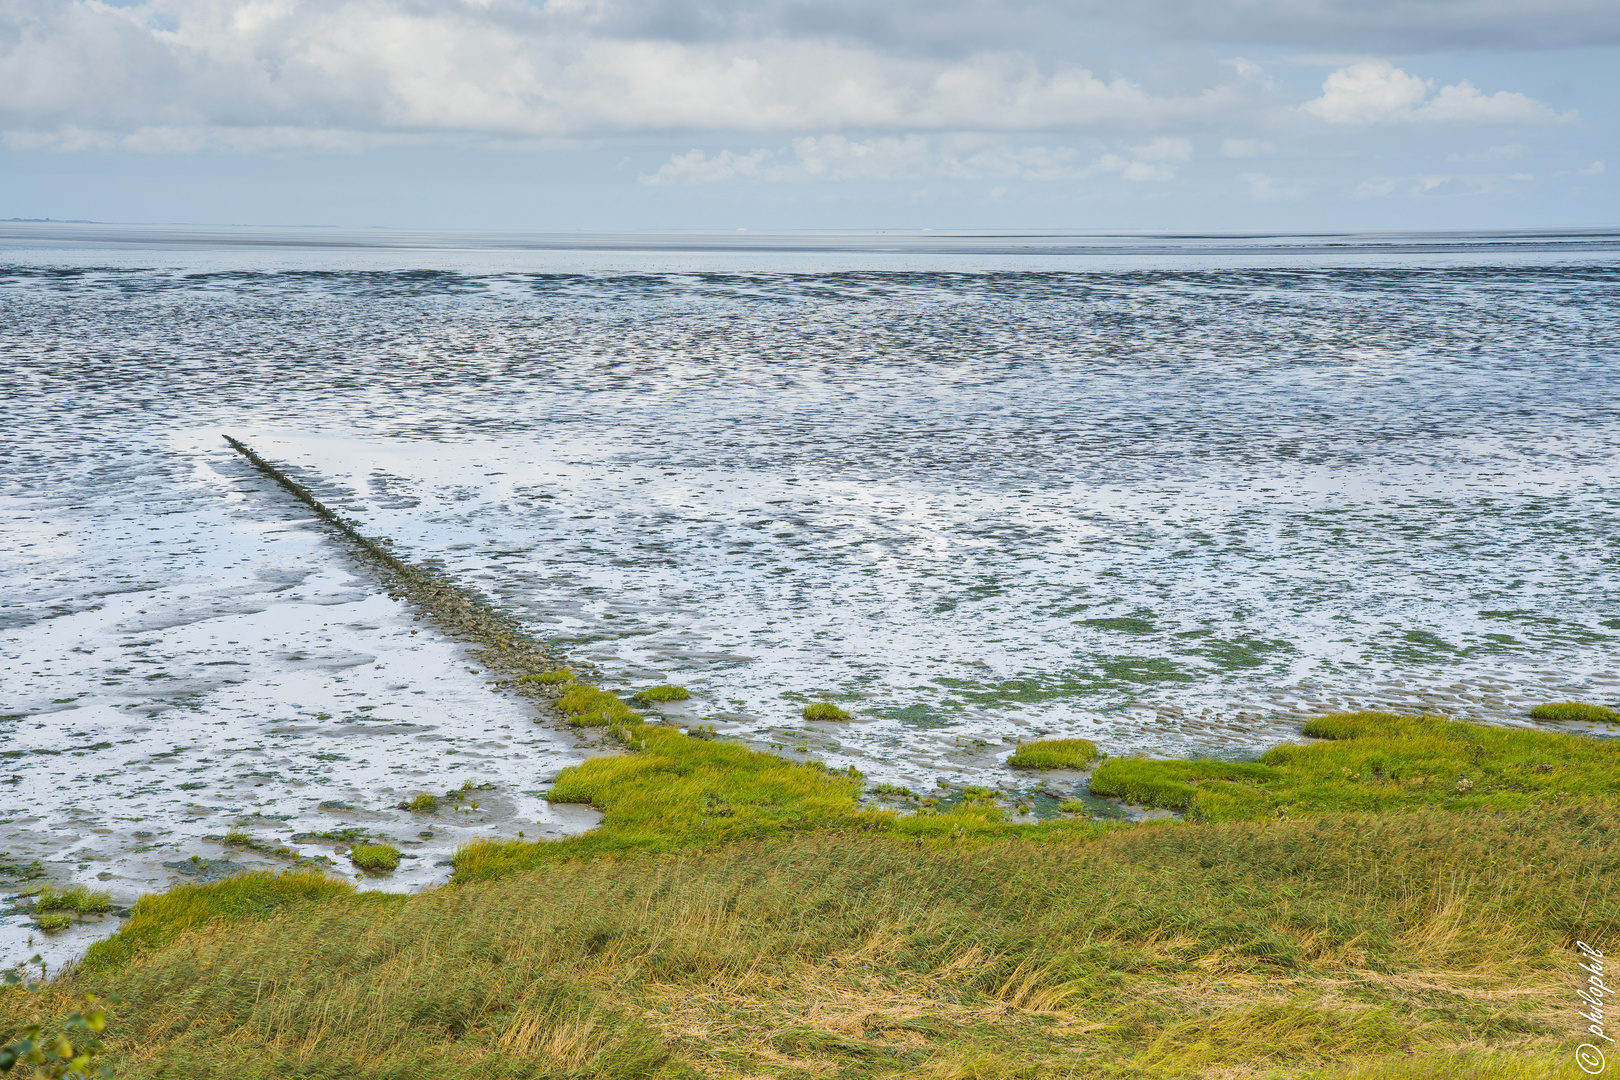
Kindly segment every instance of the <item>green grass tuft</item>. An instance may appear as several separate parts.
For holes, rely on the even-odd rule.
[[[807,721],[842,721],[850,719],[850,713],[829,701],[820,701],[804,707],[801,711],[801,716]]]
[[[386,844],[366,844],[353,846],[348,854],[351,862],[365,870],[377,872],[390,872],[397,868],[400,860],[400,853],[398,849]]]
[[[254,838],[247,831],[239,829],[232,829],[225,834],[222,843],[239,847],[246,847],[254,844]]]
[[[414,812],[432,813],[438,809],[438,797],[428,793],[419,793],[407,802],[402,804],[404,808]]]
[[[1099,767],[1092,780],[1093,794],[1184,811],[1202,820],[1253,819],[1296,812],[1401,810],[1420,807],[1516,809],[1577,795],[1620,795],[1620,745],[1572,735],[1480,725],[1434,717],[1365,712],[1333,714],[1308,721],[1303,733],[1324,741],[1308,745],[1286,744],[1268,751],[1255,763],[1113,759]]]
[[[47,884],[38,894],[35,905],[35,911],[68,911],[82,913],[97,913],[109,911],[113,906],[110,893],[102,890],[92,890],[84,885],[76,885],[61,890]]]
[[[1083,769],[1099,756],[1095,744],[1085,739],[1057,739],[1032,741],[1020,744],[1015,753],[1008,758],[1008,764],[1014,767],[1034,769]]]
[[[1225,802],[1246,797],[1250,787],[1267,784],[1280,778],[1277,770],[1261,764],[1217,761],[1152,760],[1132,757],[1111,759],[1098,768],[1091,778],[1092,794],[1127,802],[1172,809],[1192,810],[1201,790],[1209,802]]]
[[[634,694],[634,700],[646,703],[656,703],[687,700],[690,696],[689,691],[683,686],[665,684],[644,689]]]
[[[634,712],[617,695],[585,685],[578,685],[569,690],[556,701],[556,708],[567,717],[567,723],[573,726],[610,726],[620,723],[642,720],[641,714]]]
[[[33,916],[34,923],[42,930],[48,933],[55,933],[67,928],[74,922],[74,916],[64,912],[42,912]]]
[[[565,683],[573,681],[576,677],[572,670],[567,668],[554,670],[540,673],[532,673],[521,676],[517,682],[524,684],[540,684],[545,685]]]
[[[1565,722],[1600,722],[1615,723],[1620,722],[1620,711],[1593,704],[1574,702],[1559,702],[1535,706],[1530,712],[1531,718],[1544,721]]]

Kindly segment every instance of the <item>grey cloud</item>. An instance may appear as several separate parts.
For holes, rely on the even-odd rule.
[[[836,37],[903,53],[959,53],[987,48],[1017,48],[1044,52],[1084,50],[1102,40],[1118,43],[1264,44],[1323,50],[1365,50],[1406,53],[1479,47],[1515,50],[1599,45],[1620,42],[1620,5],[1605,0],[1391,0],[1041,0],[681,0],[605,0],[554,2],[543,7],[547,19],[573,22],[607,35],[660,37],[693,42],[776,35]]]
[[[1252,63],[1221,63],[1199,47],[1170,46],[1134,80],[1104,66],[1039,48],[1038,15],[1056,10],[1019,0],[996,6],[948,0],[933,12],[935,30],[948,37],[982,26],[950,53],[887,47],[880,39],[921,18],[919,6],[825,7],[630,6],[618,0],[553,0],[543,7],[506,0],[164,0],[118,8],[76,0],[0,0],[0,129],[12,147],[154,151],[208,148],[275,153],[377,146],[378,140],[423,138],[536,139],[657,132],[1064,132],[1137,137],[1268,133],[1305,124],[1546,122],[1552,111],[1521,94],[1462,84],[1441,88],[1384,62],[1367,62],[1331,75],[1322,99],[1303,112]],[[1126,161],[1142,175],[1168,166]],[[831,30],[847,9],[849,26]]]

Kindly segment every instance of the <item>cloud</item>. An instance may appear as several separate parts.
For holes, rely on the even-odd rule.
[[[1602,174],[1605,170],[1605,163],[1601,160],[1596,160],[1591,165],[1575,171],[1577,175],[1586,176],[1596,176]]]
[[[886,0],[355,0],[153,0],[119,6],[88,0],[0,0],[0,133],[11,148],[171,153],[213,150],[249,154],[333,153],[437,141],[498,143],[679,133],[855,133],[876,138],[956,132],[1048,132],[1179,146],[1192,136],[1234,136],[1231,145],[1269,146],[1252,135],[1285,125],[1294,101],[1249,59],[1170,64],[1176,79],[1149,71],[1145,82],[1106,69],[1088,35],[1102,25],[1126,44],[1175,15],[1206,40],[1253,33],[1274,19],[1332,29],[1351,17],[1350,0],[1224,0],[1204,5],[1158,0],[1131,7],[1094,0]],[[1440,89],[1387,64],[1359,63],[1335,72],[1305,113],[1333,123],[1360,124],[1422,119],[1463,123],[1544,122],[1555,117],[1545,105],[1517,93],[1483,94],[1466,81]],[[1184,155],[1116,149],[1118,175],[1143,181],[1167,178]],[[1422,18],[1465,26],[1469,19],[1517,20],[1479,0],[1433,0]],[[861,140],[794,163],[803,172],[825,159],[827,171],[892,167],[876,142],[869,158],[850,157]],[[1381,5],[1364,15],[1373,22],[1417,18],[1410,5]],[[742,176],[749,163],[705,158],[690,165]],[[1072,164],[1017,165],[1018,169],[1064,170]],[[1595,26],[1606,17],[1595,7],[1580,17]],[[1579,0],[1550,0],[1575,16]]]
[[[1330,123],[1359,125],[1424,121],[1446,123],[1501,124],[1545,123],[1573,119],[1573,114],[1560,115],[1544,104],[1519,93],[1502,91],[1486,96],[1466,80],[1444,87],[1430,98],[1433,82],[1408,73],[1386,61],[1363,61],[1335,70],[1324,80],[1322,96],[1300,105],[1300,110]]]
[[[1111,175],[1132,183],[1163,182],[1176,176],[1173,166],[1191,159],[1194,150],[1189,139],[1163,137],[1089,158],[1073,146],[1015,145],[1000,137],[967,135],[882,137],[852,140],[838,133],[794,139],[789,146],[740,152],[727,149],[711,155],[700,148],[673,155],[657,169],[640,177],[642,184],[657,185],[738,182],[789,183],[936,179],[1048,181],[1075,180]]]
[[[542,7],[505,0],[157,0],[120,9],[84,0],[0,0],[0,126],[18,144],[156,146],[247,144],[261,131],[267,147],[285,146],[287,129],[340,134],[437,135],[530,138],[711,131],[793,132],[809,130],[1148,132],[1206,126],[1226,116],[1282,104],[1258,78],[1231,70],[1214,83],[1180,93],[1152,93],[1128,79],[1065,62],[1040,62],[1027,52],[988,49],[944,59],[888,52],[839,36],[770,35],[713,41],[704,33],[654,35],[657,19],[590,0],[555,0]]]
[[[643,182],[656,185],[683,183],[712,183],[744,178],[759,178],[762,166],[773,156],[769,150],[757,150],[747,154],[736,154],[726,149],[711,159],[703,150],[695,149],[685,154],[674,156],[651,176],[643,177]]]
[[[813,0],[557,0],[529,5],[490,0],[476,4],[494,17],[517,18],[525,12],[552,30],[595,38],[710,43],[744,39],[817,38],[857,44],[888,53],[918,56],[966,56],[983,50],[1016,49],[1064,56],[1103,38],[1131,45],[1172,42],[1281,44],[1324,51],[1415,51],[1489,46],[1514,49],[1589,46],[1620,42],[1620,10],[1609,0],[1541,0],[1534,5],[1503,0],[1440,0],[1370,4],[1362,0],[1140,0],[1126,5],[1113,0]]]
[[[1523,155],[1527,148],[1520,142],[1500,145],[1494,145],[1484,150],[1466,153],[1452,153],[1447,156],[1447,161],[1497,161],[1510,160]]]
[[[1352,192],[1352,197],[1358,199],[1385,198],[1400,194],[1415,199],[1427,199],[1510,193],[1515,190],[1511,185],[1519,182],[1532,181],[1535,176],[1525,173],[1515,173],[1507,175],[1424,174],[1406,177],[1378,176],[1362,181]]]
[[[1241,139],[1229,138],[1222,141],[1220,151],[1222,157],[1238,159],[1258,157],[1275,151],[1275,145],[1267,141],[1258,139]]]
[[[1282,178],[1258,172],[1241,173],[1236,179],[1246,187],[1249,198],[1253,201],[1263,203],[1297,200],[1308,194],[1311,186],[1307,181],[1291,178]]]

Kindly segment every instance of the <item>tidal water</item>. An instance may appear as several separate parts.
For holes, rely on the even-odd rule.
[[[1535,702],[1620,697],[1620,236],[1603,233],[1458,237],[1236,238],[1110,237],[510,238],[0,225],[0,885],[84,881],[118,896],[297,857],[350,874],[341,849],[364,829],[407,850],[402,870],[367,887],[410,888],[445,879],[447,854],[471,835],[556,835],[591,825],[592,813],[543,803],[551,777],[590,748],[491,687],[462,649],[383,594],[289,498],[234,457],[221,434],[241,438],[409,558],[441,566],[521,616],[535,634],[621,689],[674,681],[693,691],[670,718],[917,789],[970,783],[1029,788],[1003,761],[1020,737],[1084,735],[1112,754],[1253,756],[1325,710],[1380,706],[1522,725]],[[413,817],[398,801],[473,781],[480,806]],[[1,963],[38,951],[16,907],[0,923]],[[804,723],[798,710],[827,697],[853,712],[851,723]],[[247,855],[217,842],[232,827],[260,843]]]

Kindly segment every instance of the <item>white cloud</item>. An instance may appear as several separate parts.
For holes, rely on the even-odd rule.
[[[1417,111],[1416,119],[1446,122],[1481,123],[1541,123],[1573,118],[1559,116],[1548,106],[1521,93],[1502,91],[1487,96],[1478,91],[1470,82],[1464,80],[1457,84],[1443,87],[1434,98]]]
[[[1223,157],[1238,159],[1258,157],[1275,152],[1276,147],[1273,143],[1258,139],[1229,139],[1222,140],[1220,152]]]
[[[642,177],[642,182],[655,185],[682,183],[712,183],[744,178],[759,178],[762,168],[772,157],[772,151],[758,150],[745,154],[736,154],[726,149],[711,159],[702,150],[694,149],[685,154],[674,156],[653,174]]]
[[[1100,153],[1088,161],[1080,150],[1069,146],[1015,146],[1002,137],[965,135],[931,136],[916,135],[851,139],[835,133],[793,140],[788,146],[739,152],[726,149],[712,155],[698,148],[673,156],[655,171],[640,175],[641,183],[652,185],[733,182],[802,183],[816,181],[869,181],[941,178],[971,181],[1009,179],[1046,182],[1114,175],[1130,182],[1161,182],[1174,178],[1173,164],[1190,160],[1194,149],[1188,139],[1160,138],[1115,152]]]
[[[1190,160],[1193,154],[1193,145],[1189,139],[1183,138],[1159,137],[1144,145],[1131,148],[1130,153],[1134,159],[1155,162],[1184,162]]]
[[[1362,180],[1352,192],[1352,197],[1359,199],[1380,198],[1390,196],[1400,187],[1401,179],[1397,177],[1383,176],[1377,176]]]
[[[1300,199],[1309,193],[1310,183],[1296,179],[1277,177],[1257,172],[1247,172],[1236,177],[1247,189],[1250,199],[1256,202],[1267,203]]]
[[[1322,96],[1302,104],[1299,109],[1330,123],[1360,125],[1421,121],[1484,124],[1545,123],[1571,119],[1574,114],[1558,115],[1550,107],[1520,93],[1503,91],[1486,96],[1466,80],[1442,88],[1431,97],[1434,82],[1409,73],[1384,60],[1356,62],[1333,72],[1324,80]]]
[[[1384,198],[1400,194],[1416,199],[1467,196],[1513,192],[1511,184],[1534,180],[1534,175],[1525,173],[1515,173],[1510,175],[1428,174],[1405,177],[1377,176],[1361,182],[1352,192],[1352,197],[1359,199]]]
[[[1372,123],[1406,118],[1427,96],[1430,85],[1421,78],[1409,74],[1384,61],[1366,61],[1333,71],[1323,83],[1323,96],[1303,104],[1301,109],[1331,123]]]
[[[1527,148],[1520,142],[1500,145],[1493,145],[1484,150],[1466,153],[1450,153],[1446,160],[1455,162],[1466,161],[1497,161],[1510,160],[1523,155]]]
[[[1594,176],[1602,174],[1605,170],[1605,163],[1601,160],[1596,160],[1591,165],[1575,171],[1577,175],[1586,176]]]

